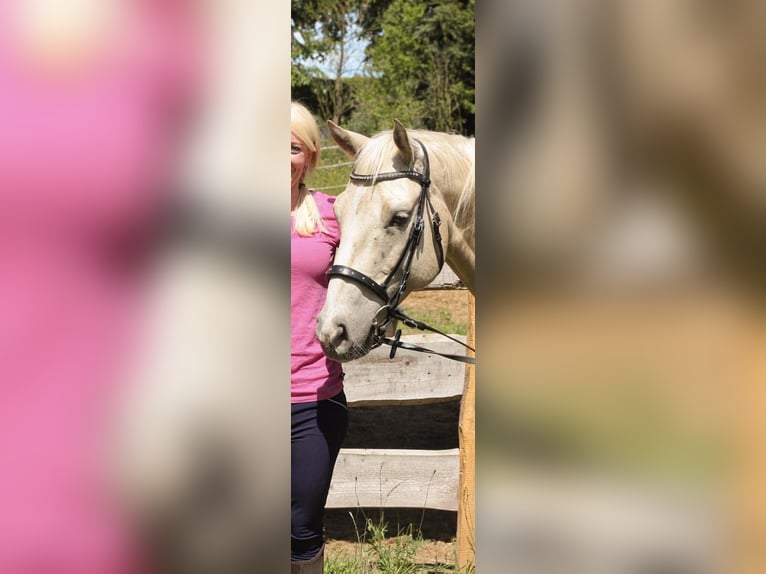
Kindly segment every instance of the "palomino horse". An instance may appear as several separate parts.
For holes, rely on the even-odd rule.
[[[449,264],[469,290],[474,291],[475,251],[474,243],[475,139],[437,132],[408,130],[395,119],[393,128],[370,138],[341,128],[328,120],[329,134],[345,152],[356,158],[348,185],[335,203],[335,213],[341,229],[341,243],[329,272],[330,278],[326,301],[318,320],[317,335],[328,357],[341,361],[349,361],[363,356],[379,343],[380,330],[390,320],[392,311],[412,290],[424,287],[436,277],[444,262]]]

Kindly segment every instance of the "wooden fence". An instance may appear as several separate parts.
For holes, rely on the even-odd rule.
[[[369,507],[429,508],[458,511],[459,448],[445,450],[365,449],[342,449],[337,461],[327,503],[328,508]],[[389,347],[376,349],[364,358],[346,365],[346,393],[349,407],[383,405],[418,405],[458,399],[462,396],[465,378],[464,364],[429,354],[399,351],[394,359],[389,359]],[[411,335],[401,339],[431,348],[439,352],[462,353],[462,346],[436,335]]]
[[[473,485],[467,498],[461,493],[468,463],[469,473],[473,477],[473,444],[469,445],[470,456],[465,460],[466,450],[461,438],[460,448],[441,450],[381,449],[356,448],[340,450],[327,501],[327,508],[425,508],[458,512],[458,527],[467,513],[473,521]],[[349,407],[384,405],[419,405],[455,400],[463,397],[471,367],[436,355],[401,350],[390,360],[388,347],[380,347],[361,359],[346,364],[346,393]],[[401,339],[441,352],[464,355],[464,347],[436,334],[405,335]],[[460,282],[447,266],[427,289],[462,289]],[[461,425],[466,406],[461,404]],[[471,314],[470,339],[473,331],[473,314]],[[467,337],[456,336],[465,343]],[[464,545],[474,546],[472,539]],[[471,419],[471,441],[474,432]]]

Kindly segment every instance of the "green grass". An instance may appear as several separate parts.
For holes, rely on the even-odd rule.
[[[389,536],[389,527],[382,512],[377,522],[367,517],[362,531],[357,527],[357,540],[353,552],[346,551],[328,552],[325,557],[325,574],[474,574],[474,567],[459,568],[448,564],[417,564],[416,554],[426,543],[419,531],[412,524],[400,530],[393,536]],[[352,520],[356,523],[352,514]]]
[[[316,170],[307,177],[305,182],[308,187],[314,189],[321,189],[322,191],[331,195],[337,195],[342,192],[348,179],[351,170],[350,159],[345,153],[338,149],[333,149],[334,142],[328,140],[321,142],[321,152],[319,164]]]
[[[444,333],[450,334],[467,335],[468,327],[467,323],[459,321],[453,320],[451,312],[444,309],[428,312],[421,312],[414,308],[407,308],[405,300],[405,313],[413,318],[426,324]],[[400,322],[399,326],[403,335],[417,334],[421,334],[429,332],[406,326]]]

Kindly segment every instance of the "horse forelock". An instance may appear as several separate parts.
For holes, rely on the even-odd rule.
[[[364,175],[370,175],[377,177],[379,174],[391,170],[390,166],[387,165],[396,154],[397,149],[392,136],[392,130],[374,135],[369,141],[358,153],[354,163],[354,172]]]
[[[434,182],[434,186],[444,197],[446,203],[451,206],[451,215],[457,226],[466,231],[473,231],[474,219],[475,177],[475,139],[462,136],[438,132],[411,129],[407,131],[410,138],[420,141],[427,149],[431,166],[431,177]],[[376,176],[391,169],[391,160],[398,152],[392,136],[392,130],[377,133],[359,152],[354,163],[354,171],[359,174]]]

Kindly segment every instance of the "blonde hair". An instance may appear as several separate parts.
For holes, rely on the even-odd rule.
[[[315,169],[318,161],[320,150],[320,132],[316,121],[310,111],[303,105],[294,101],[291,104],[291,133],[301,140],[311,153],[308,159],[304,176]],[[301,180],[299,195],[293,217],[294,228],[297,234],[305,237],[313,235],[317,230],[326,231],[315,200],[311,191],[307,189]]]

